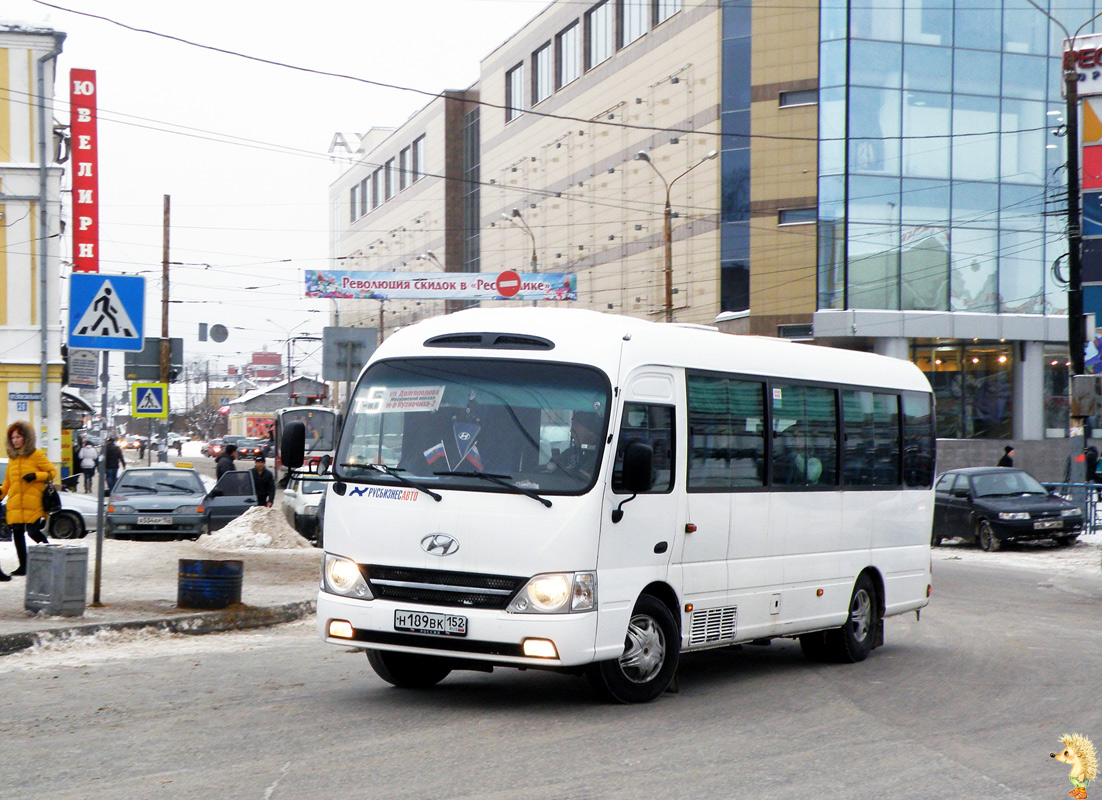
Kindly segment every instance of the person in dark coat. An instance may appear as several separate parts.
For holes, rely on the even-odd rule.
[[[1008,445],[1004,447],[1004,455],[998,460],[997,465],[999,467],[1013,467],[1013,457],[1015,450],[1013,446]]]
[[[107,492],[110,493],[117,481],[118,473],[120,469],[125,469],[125,462],[122,451],[117,444],[114,437],[109,437],[106,441],[103,454]]]
[[[265,468],[265,457],[259,455],[255,460],[254,480],[257,496],[257,507],[271,507],[275,498],[275,483],[273,474]]]
[[[216,461],[216,479],[220,479],[225,473],[235,470],[235,465],[236,445],[232,444],[227,444],[222,453]]]

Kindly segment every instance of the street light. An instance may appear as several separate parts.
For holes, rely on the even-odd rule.
[[[680,179],[707,161],[712,160],[719,154],[713,149],[699,161],[668,182],[645,151],[639,151],[634,159],[648,163],[662,181],[665,187],[664,222],[665,262],[665,311],[664,315],[666,323],[673,322],[673,276],[672,253],[672,226],[671,191],[673,185]]]
[[[533,232],[523,217],[519,208],[513,208],[510,214],[501,213],[503,219],[523,229],[531,239],[532,247],[530,262],[530,271],[534,273],[538,272],[537,262],[536,243],[535,237]]]
[[[291,345],[292,341],[300,339],[307,340],[320,341],[320,338],[310,334],[301,334],[293,336],[291,334],[295,329],[307,324],[309,321],[300,323],[290,329],[285,328],[280,324],[269,318],[265,320],[274,325],[285,333],[285,338],[287,359],[286,368],[288,405],[293,405],[293,369],[291,359]]]

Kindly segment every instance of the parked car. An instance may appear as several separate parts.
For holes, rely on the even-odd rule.
[[[1083,530],[1084,518],[1080,507],[1050,492],[1030,474],[1021,469],[1002,467],[981,467],[950,470],[938,476],[935,485],[934,517],[931,544],[938,547],[944,539],[957,537],[966,541],[978,543],[984,551],[996,551],[1007,541],[1050,539],[1062,545],[1072,544]]]
[[[70,491],[61,491],[62,510],[51,517],[47,534],[49,538],[64,539],[84,538],[88,532],[96,530],[98,505],[95,495],[78,494]],[[11,538],[4,524],[4,517],[0,513],[0,528],[5,528],[0,534],[0,538],[7,540]],[[0,481],[6,473],[8,459],[3,457],[0,461]],[[1,508],[6,507],[6,497]]]
[[[246,438],[237,442],[237,453],[236,458],[241,459],[255,459],[257,456],[264,455],[267,448],[268,440],[256,438]]]
[[[216,530],[257,504],[251,476],[245,470],[225,474],[209,492],[196,470],[173,467],[130,468],[121,475],[108,501],[105,530],[107,537],[165,536],[196,538],[208,530]]]
[[[290,479],[282,495],[281,508],[285,517],[298,533],[311,540],[318,540],[320,531],[318,516],[318,508],[326,489],[327,481],[298,477]]]

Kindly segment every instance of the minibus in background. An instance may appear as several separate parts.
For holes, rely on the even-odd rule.
[[[883,641],[883,619],[923,608],[929,599],[934,437],[931,388],[919,369],[905,360],[773,339],[725,334],[704,326],[663,324],[581,310],[525,308],[464,311],[419,323],[392,334],[365,366],[350,400],[335,458],[320,465],[327,478],[323,576],[317,606],[319,633],[327,643],[362,648],[377,675],[399,687],[432,687],[454,670],[490,670],[499,666],[552,669],[585,674],[602,697],[626,703],[651,701],[670,686],[682,653],[794,637],[810,660],[859,662]],[[287,458],[298,460],[302,431],[291,428],[285,445]]]
[[[287,423],[294,421],[303,423],[305,434],[305,462],[307,466],[316,467],[323,455],[333,456],[340,427],[340,418],[338,412],[331,408],[319,406],[294,406],[276,410],[273,427],[275,448],[273,470],[275,480],[285,483],[281,455],[281,440]]]

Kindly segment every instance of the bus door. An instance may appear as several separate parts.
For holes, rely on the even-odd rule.
[[[599,561],[598,566],[604,570],[650,566],[661,567],[663,579],[678,539],[679,525],[683,526],[683,496],[674,491],[675,378],[671,371],[656,371],[652,368],[628,381],[620,408],[620,418],[613,421],[615,456],[610,484],[604,503]],[[654,482],[650,492],[639,495],[622,507],[623,517],[619,523],[610,523],[611,511],[630,496],[620,484],[624,453],[628,445],[636,442],[650,445],[654,452]]]

